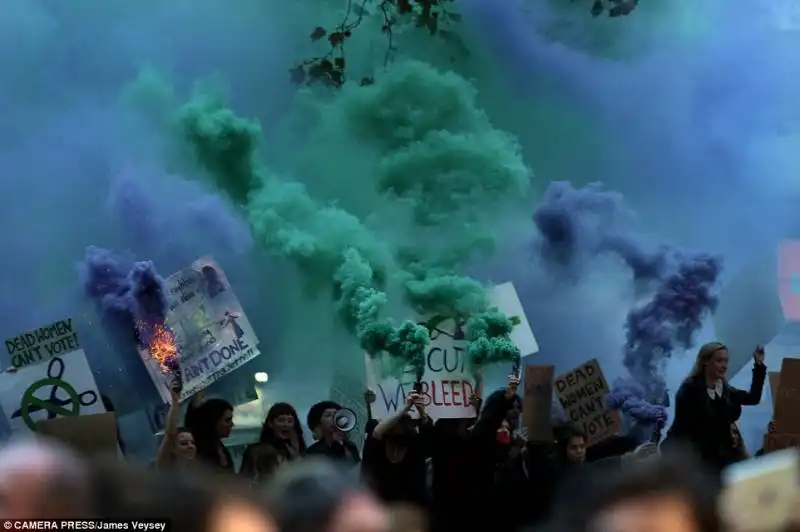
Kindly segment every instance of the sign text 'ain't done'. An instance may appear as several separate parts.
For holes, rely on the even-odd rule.
[[[450,376],[462,375],[466,374],[466,356],[465,349],[460,346],[448,346],[444,347],[435,346],[429,347],[426,357],[425,375],[421,383],[421,393],[425,407],[470,407],[469,399],[474,393],[473,383],[465,378],[455,378]],[[413,390],[416,376],[409,369],[390,387],[377,383],[377,395],[383,402],[387,411],[392,412],[403,406],[407,395]]]
[[[568,372],[555,379],[554,384],[558,399],[569,421],[578,425],[582,428],[591,444],[618,430],[617,418],[606,409],[605,400],[606,396],[609,391],[608,385],[596,360],[591,360]]]
[[[5,340],[5,345],[13,367],[19,368],[35,364],[58,355],[62,355],[81,348],[73,324],[72,318],[61,320]]]
[[[222,364],[233,358],[238,358],[247,356],[252,354],[252,347],[241,339],[232,339],[229,344],[223,345],[203,356],[195,358],[181,365],[181,370],[186,381],[190,381],[198,379],[214,370]]]

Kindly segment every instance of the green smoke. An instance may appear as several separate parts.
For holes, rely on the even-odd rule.
[[[345,125],[360,142],[371,144],[379,154],[374,184],[379,192],[412,205],[413,232],[396,258],[403,269],[406,301],[418,314],[453,317],[460,321],[468,318],[469,344],[468,353],[474,366],[513,360],[520,354],[508,337],[514,326],[510,319],[490,308],[483,285],[472,278],[455,273],[478,250],[490,250],[495,237],[489,232],[490,220],[525,197],[531,177],[515,138],[494,128],[485,112],[476,106],[476,89],[463,78],[451,72],[442,74],[422,63],[406,62],[391,68],[377,84],[344,93],[337,105],[341,106]],[[434,246],[420,246],[420,233],[435,238]]]
[[[409,208],[408,237],[394,244],[338,206],[321,204],[312,198],[303,184],[283,179],[267,170],[259,150],[263,132],[257,122],[239,117],[218,98],[201,92],[181,108],[179,124],[199,164],[210,174],[219,189],[244,208],[256,238],[267,251],[293,262],[311,288],[331,290],[341,322],[357,337],[362,348],[373,357],[388,353],[398,366],[411,366],[420,378],[424,372],[428,329],[409,320],[397,325],[384,316],[388,304],[387,283],[397,279],[402,283],[407,304],[418,314],[454,318],[470,326],[468,352],[473,365],[515,360],[520,353],[507,336],[514,324],[490,307],[484,285],[456,272],[476,251],[490,249],[493,238],[486,221],[525,195],[530,177],[513,138],[494,129],[485,114],[475,107],[475,91],[465,80],[451,73],[443,74],[422,63],[403,63],[394,66],[369,87],[347,87],[329,101],[331,114],[343,119],[342,133],[377,153],[372,186],[381,195]]]

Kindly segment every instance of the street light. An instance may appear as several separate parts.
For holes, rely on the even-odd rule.
[[[269,378],[268,374],[265,372],[256,372],[254,376],[256,382],[260,384],[263,384],[268,382]]]

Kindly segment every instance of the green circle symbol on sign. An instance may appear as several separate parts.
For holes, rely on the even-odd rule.
[[[80,397],[74,388],[68,383],[59,379],[46,378],[35,382],[24,392],[21,402],[21,407],[20,416],[23,421],[32,431],[36,431],[35,421],[31,417],[30,407],[36,407],[44,411],[51,413],[69,417],[80,415]],[[59,389],[63,389],[69,396],[69,409],[40,398],[35,395],[35,391],[48,386],[52,387],[53,392],[51,396]]]

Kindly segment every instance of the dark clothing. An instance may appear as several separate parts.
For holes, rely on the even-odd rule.
[[[706,381],[704,376],[691,377],[682,384],[676,395],[675,419],[661,448],[666,452],[680,445],[690,446],[713,471],[720,471],[737,460],[732,452],[733,440],[731,433],[731,425],[739,419],[743,406],[755,405],[760,402],[767,370],[764,364],[756,364],[753,368],[753,374],[750,389],[746,391],[737,389],[724,382],[722,389],[722,396],[712,399],[709,395]]]
[[[323,440],[319,440],[306,449],[306,454],[310,456],[323,456],[339,462],[345,465],[358,465],[361,461],[357,446],[349,440],[345,440],[341,443],[334,443],[330,445]]]
[[[393,464],[386,455],[386,445],[392,438],[388,436],[381,440],[375,439],[371,432],[367,436],[364,447],[362,467],[362,473],[367,482],[382,501],[387,503],[406,502],[425,507],[427,500],[427,473],[426,460],[431,453],[432,422],[429,418],[427,423],[419,427],[419,433],[409,434],[403,445],[408,449],[402,460]]]
[[[193,406],[191,401],[188,406],[184,421],[186,426],[192,434],[195,441],[196,451],[196,459],[205,465],[217,471],[223,471],[235,473],[235,466],[230,452],[217,435],[213,426],[211,427],[207,426],[207,420],[200,419],[198,408]]]
[[[570,502],[591,494],[596,478],[621,466],[622,456],[634,450],[638,441],[629,436],[613,436],[600,441],[586,449],[586,458],[583,464],[571,464],[566,460],[565,447],[560,447],[550,442],[529,442],[526,447],[526,452],[520,461],[520,466],[516,471],[516,486],[509,486],[504,490],[509,494],[516,493],[520,501],[521,514],[513,525],[544,523],[554,512],[559,514],[568,513]]]
[[[433,530],[449,531],[475,527],[475,512],[490,512],[486,508],[487,501],[493,501],[496,459],[496,434],[517,397],[507,398],[504,390],[499,390],[490,395],[484,403],[478,420],[470,432],[463,439],[455,435],[437,433],[433,439],[432,453],[433,467],[433,513],[434,523]]]

